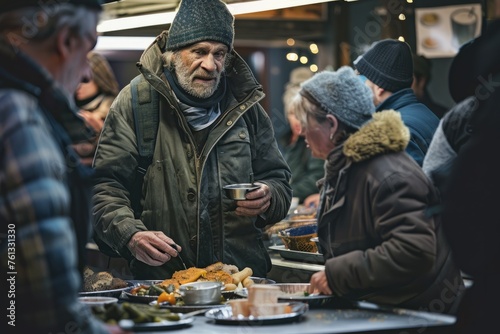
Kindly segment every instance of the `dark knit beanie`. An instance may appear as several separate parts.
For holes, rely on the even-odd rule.
[[[170,27],[166,46],[167,50],[176,50],[195,43],[208,40],[220,42],[226,44],[230,50],[232,50],[234,37],[234,18],[224,3],[219,0],[182,0],[180,7]]]
[[[311,78],[301,84],[300,94],[315,104],[319,105],[324,111],[335,116],[342,122],[358,130],[365,122],[371,119],[375,109],[371,90],[360,80],[351,67],[344,66],[335,71],[324,71],[316,74]]]
[[[48,9],[56,4],[65,4],[80,5],[91,8],[100,10],[102,2],[101,0],[61,0],[57,1],[51,0],[6,0],[0,2],[0,13],[1,13],[26,7],[38,7],[42,8],[47,5]]]
[[[354,61],[354,65],[359,73],[367,77],[367,79],[384,89],[391,92],[396,92],[402,89],[411,87],[413,79],[413,62],[411,48],[406,42],[390,39],[386,39],[375,43],[364,55],[360,56]]]

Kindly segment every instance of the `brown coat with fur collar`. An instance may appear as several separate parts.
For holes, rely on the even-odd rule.
[[[459,272],[452,260],[450,249],[441,231],[439,216],[432,215],[430,208],[440,203],[437,192],[420,168],[404,151],[409,139],[408,129],[403,125],[399,113],[391,110],[374,114],[373,120],[348,138],[342,146],[332,152],[327,162],[326,178],[322,186],[318,233],[326,260],[325,268],[329,284],[335,295],[378,303],[438,312],[451,312],[456,305],[463,283]]]

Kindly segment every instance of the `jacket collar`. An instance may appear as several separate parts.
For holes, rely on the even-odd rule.
[[[354,162],[360,162],[381,154],[404,151],[409,142],[410,134],[408,129],[404,124],[401,118],[400,113],[394,110],[387,110],[373,114],[372,120],[366,124],[358,131],[353,134],[345,141],[343,149],[343,154],[350,160]]]
[[[410,104],[418,103],[416,96],[411,88],[407,88],[401,90],[394,93],[380,104],[377,106],[376,111],[388,110],[391,109],[398,110]]]

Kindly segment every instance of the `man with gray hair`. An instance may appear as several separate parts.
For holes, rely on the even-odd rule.
[[[78,116],[73,101],[73,95],[79,82],[90,78],[86,55],[96,45],[96,28],[101,8],[99,0],[73,0],[44,2],[39,0],[18,0],[0,2],[0,223],[0,266],[3,286],[8,288],[2,291],[2,333],[118,333],[122,331],[116,326],[108,327],[96,320],[87,307],[77,301],[77,294],[80,290],[86,243],[89,232],[90,169],[81,165],[76,154],[71,148],[72,143],[85,137],[87,133],[83,122]]]
[[[270,119],[258,102],[264,98],[262,87],[255,79],[249,67],[233,49],[234,31],[234,18],[224,3],[218,0],[183,0],[168,32],[163,32],[142,55],[138,67],[142,74],[120,92],[112,105],[104,126],[94,160],[97,177],[94,196],[95,238],[97,243],[118,253],[129,260],[130,270],[137,279],[165,279],[184,267],[177,252],[181,252],[186,267],[205,267],[218,261],[235,265],[240,269],[251,267],[255,276],[265,277],[271,266],[270,258],[263,244],[261,228],[278,222],[286,216],[293,195],[289,184],[290,171],[278,148]],[[233,201],[223,190],[224,185],[250,182],[254,179],[259,188],[246,194],[246,200]],[[146,146],[150,151],[149,162],[143,166],[141,153]],[[154,116],[147,116],[153,110]]]

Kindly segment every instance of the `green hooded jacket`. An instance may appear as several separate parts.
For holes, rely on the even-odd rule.
[[[286,216],[293,193],[289,184],[290,171],[278,148],[269,116],[258,103],[264,96],[261,85],[257,83],[248,65],[233,50],[231,63],[226,68],[227,90],[221,104],[221,114],[212,127],[202,150],[198,154],[194,137],[166,80],[161,56],[164,51],[167,33],[163,32],[142,55],[138,67],[144,77],[160,94],[160,119],[156,140],[153,131],[144,136],[156,141],[153,162],[147,170],[142,190],[143,211],[140,219],[135,219],[130,200],[130,194],[138,163],[138,154],[133,117],[130,84],[122,90],[112,105],[104,126],[94,160],[94,166],[98,175],[93,200],[94,223],[96,235],[124,257],[130,259],[130,268],[136,279],[167,279],[177,270],[184,269],[177,257],[158,267],[149,266],[133,258],[126,245],[137,231],[155,230],[162,231],[182,247],[182,257],[187,266],[204,267],[217,261],[236,265],[240,270],[246,267],[252,268],[254,275],[264,277],[271,268],[270,258],[263,244],[261,227],[279,222]],[[249,182],[252,171],[256,182],[261,182],[269,186],[272,196],[271,205],[262,217],[244,217],[235,215],[235,202],[226,196],[222,188],[226,184]],[[207,229],[201,230],[202,226],[209,226],[208,235]]]

